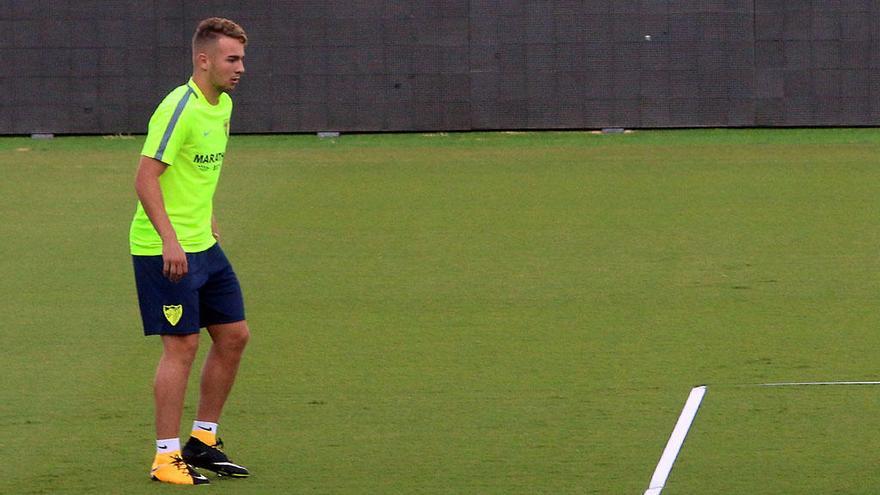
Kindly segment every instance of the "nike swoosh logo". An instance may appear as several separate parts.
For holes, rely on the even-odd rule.
[[[208,427],[208,428],[201,426],[199,426],[200,429],[206,431],[210,432],[213,431],[213,428]]]
[[[162,445],[158,446],[158,448],[163,449],[167,449],[167,445]]]

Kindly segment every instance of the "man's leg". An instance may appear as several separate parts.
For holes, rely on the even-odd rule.
[[[239,364],[250,335],[246,321],[243,320],[235,323],[210,325],[207,327],[213,341],[202,372],[199,404],[196,421],[192,435],[183,449],[183,456],[186,461],[195,466],[211,470],[219,475],[243,478],[250,474],[247,468],[233,463],[222,450],[222,442],[216,439],[216,426],[235,380]],[[212,431],[200,431],[208,429]]]
[[[218,423],[224,405],[228,397],[235,380],[242,355],[250,337],[250,333],[246,320],[233,323],[210,325],[207,328],[213,342],[205,362],[201,378],[200,397],[196,420],[214,423]]]
[[[154,384],[156,431],[158,439],[178,438],[186,388],[192,364],[198,348],[199,333],[187,335],[162,335],[163,353],[157,368]]]
[[[158,364],[154,384],[154,388],[157,441],[157,453],[150,472],[152,479],[168,483],[192,485],[206,484],[210,481],[183,461],[179,445],[179,429],[188,377],[198,346],[199,334],[185,335],[162,335],[163,353]]]

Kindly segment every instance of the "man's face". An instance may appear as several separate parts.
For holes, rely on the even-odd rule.
[[[208,63],[207,65],[209,81],[214,87],[223,92],[228,92],[235,88],[245,70],[243,62],[244,55],[244,44],[237,39],[225,36],[221,36],[208,47],[207,54]]]

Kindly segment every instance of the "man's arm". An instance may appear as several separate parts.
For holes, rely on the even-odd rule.
[[[212,226],[212,234],[216,241],[219,243],[220,239],[220,234],[218,226],[217,227],[216,217],[212,214],[211,222]]]
[[[166,210],[159,182],[159,178],[168,166],[163,163],[150,157],[141,156],[135,182],[135,189],[146,214],[162,239],[163,247],[162,251],[163,261],[163,275],[173,282],[179,281],[188,271],[188,265],[185,253],[179,242]]]

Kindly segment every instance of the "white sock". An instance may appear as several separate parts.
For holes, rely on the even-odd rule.
[[[218,423],[205,422],[196,420],[193,424],[192,431],[203,431],[212,433],[216,436],[218,429]]]
[[[157,450],[157,454],[168,454],[176,451],[180,451],[180,443],[179,438],[173,438],[169,439],[160,439],[156,441]]]

